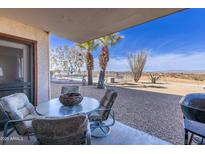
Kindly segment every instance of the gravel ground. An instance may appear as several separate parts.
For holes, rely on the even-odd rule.
[[[116,114],[116,119],[134,128],[141,130],[150,134],[158,137],[174,144],[183,144],[183,136],[182,115],[181,110],[178,102],[179,102],[181,96],[151,92],[139,90],[135,90],[126,88],[118,87],[113,87],[118,93],[118,97],[113,107]],[[81,86],[80,91],[83,96],[89,96],[94,98],[99,99],[103,96],[104,90],[95,88],[97,86]],[[60,94],[60,88],[66,84],[56,84],[52,83],[51,86],[52,90],[51,95],[52,98],[58,97]]]

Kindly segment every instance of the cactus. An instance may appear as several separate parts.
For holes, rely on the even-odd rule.
[[[149,76],[151,83],[155,83],[154,84],[159,80],[161,76],[159,74],[155,73],[150,73]]]
[[[133,76],[134,81],[137,82],[138,82],[142,75],[144,67],[146,63],[147,57],[147,53],[144,51],[140,51],[139,53],[131,54],[129,54],[128,59],[128,63]]]

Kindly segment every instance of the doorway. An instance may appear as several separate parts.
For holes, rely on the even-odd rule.
[[[16,38],[11,39],[7,37],[1,37],[0,35],[0,97],[2,97],[10,95],[14,93],[25,93],[29,99],[30,102],[34,105],[36,105],[36,98],[37,88],[36,86],[37,82],[36,78],[37,74],[36,69],[37,66],[35,66],[36,62],[35,44],[30,42],[24,41],[20,39]]]

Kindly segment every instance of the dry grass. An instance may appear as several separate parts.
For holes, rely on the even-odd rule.
[[[130,89],[141,90],[145,91],[156,92],[166,94],[170,94],[183,96],[189,93],[204,93],[205,91],[205,90],[203,87],[205,86],[196,84],[180,83],[173,83],[175,82],[163,83],[164,82],[153,84],[149,82],[143,81],[140,82],[136,84],[133,82],[118,83],[108,84],[111,85],[119,87],[122,87]]]
[[[114,73],[108,73],[107,76],[107,84],[110,84],[114,86],[119,86],[128,88],[133,89],[162,93],[169,94],[174,94],[183,96],[189,93],[204,93],[205,91],[204,86],[205,88],[205,81],[199,81],[198,77],[199,78],[201,79],[201,78],[205,77],[205,74],[194,74],[174,73],[160,73],[160,78],[157,82],[156,84],[151,83],[148,73],[144,73],[142,77],[140,79],[138,83],[135,83],[131,78],[129,73],[123,73],[118,76],[122,76],[124,77],[120,79],[116,78]],[[116,82],[111,84],[109,81],[110,76],[115,77]]]

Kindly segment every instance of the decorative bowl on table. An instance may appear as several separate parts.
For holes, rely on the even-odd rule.
[[[67,94],[62,94],[59,98],[60,102],[65,106],[72,106],[80,104],[83,98],[81,94],[79,93],[65,93]]]

